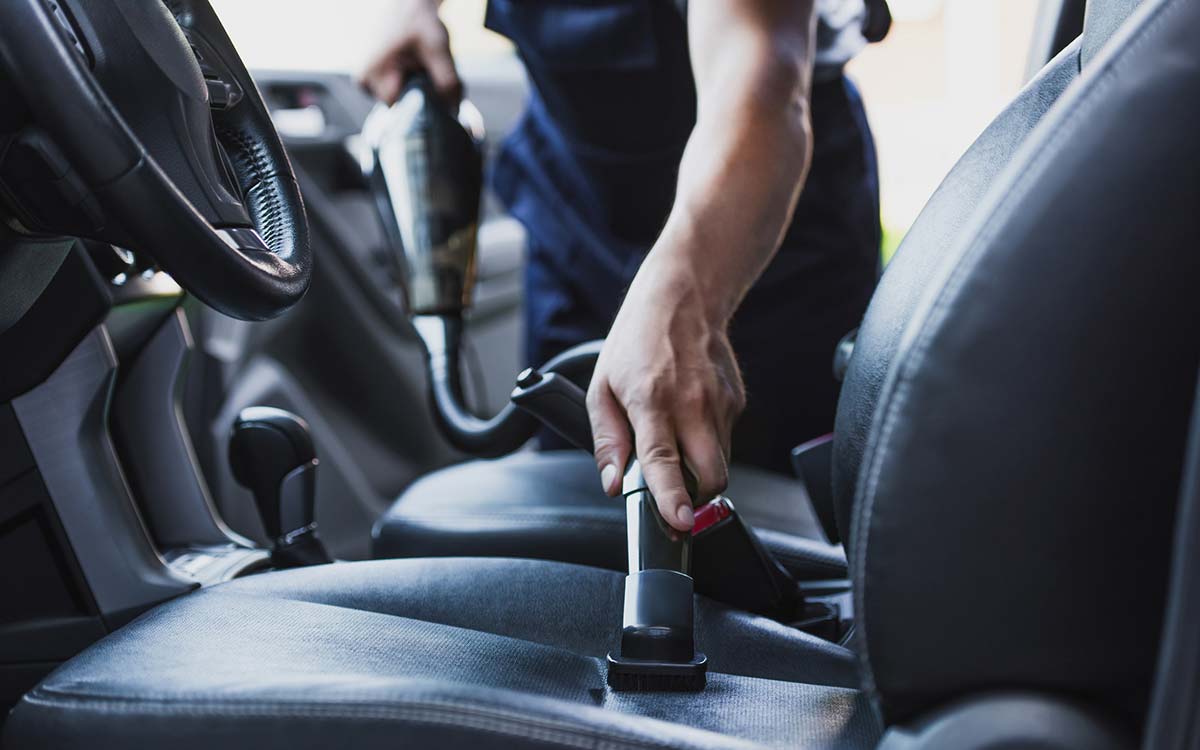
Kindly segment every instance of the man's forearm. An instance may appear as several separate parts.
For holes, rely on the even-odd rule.
[[[665,264],[704,294],[715,323],[727,320],[773,256],[789,223],[812,156],[808,100],[811,62],[808,42],[811,25],[810,13],[803,28],[788,31],[745,32],[714,39],[704,49],[706,28],[692,31],[702,37],[693,43],[698,92],[699,116],[681,163],[675,205],[650,260],[654,265]],[[701,20],[707,27],[717,23],[719,18]],[[694,2],[693,13],[701,11]]]
[[[807,112],[813,27],[812,0],[704,0],[688,3],[689,41],[698,96],[698,120],[682,159],[675,204],[664,231],[641,266],[616,317],[593,374],[588,396],[596,459],[606,493],[619,494],[621,473],[634,451],[664,519],[682,533],[693,527],[694,516],[680,466],[685,462],[698,481],[698,497],[709,498],[726,487],[733,425],[745,405],[745,390],[727,330],[729,318],[777,248],[805,176],[811,148]]]
[[[791,217],[808,166],[811,142],[806,114],[797,110],[788,113],[770,112],[764,118],[743,109],[741,122],[701,123],[694,132],[681,165],[676,202],[655,252],[676,255],[693,274],[695,282],[711,303],[714,320],[727,320],[772,258]]]

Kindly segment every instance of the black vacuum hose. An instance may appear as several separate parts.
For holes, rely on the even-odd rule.
[[[463,323],[461,317],[450,315],[419,315],[412,318],[413,325],[426,350],[431,404],[434,416],[443,434],[456,449],[482,458],[494,458],[514,452],[535,435],[541,425],[534,417],[509,402],[494,417],[483,419],[473,414],[465,407],[461,383],[460,354]],[[540,369],[543,373],[556,372],[582,385],[587,385],[604,341],[592,341],[571,348],[548,361]]]

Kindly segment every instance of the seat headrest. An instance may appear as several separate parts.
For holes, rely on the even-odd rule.
[[[1082,38],[1081,57],[1081,65],[1087,65],[1096,54],[1137,7],[1142,0],[1087,0]]]
[[[903,332],[895,360],[884,378],[857,482],[850,553],[864,682],[889,722],[903,721],[967,694],[1000,689],[1034,689],[1082,700],[1135,729],[1143,722],[1160,633],[1176,500],[1200,351],[1195,321],[1200,320],[1200,138],[1200,45],[1194,44],[1200,6],[1195,0],[1147,0],[1051,109],[986,195]]]

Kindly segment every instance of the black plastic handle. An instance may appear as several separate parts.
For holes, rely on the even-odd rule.
[[[585,390],[559,372],[544,372],[531,368],[521,373],[510,399],[515,406],[532,416],[576,447],[594,455],[594,440],[587,408]],[[695,502],[698,496],[698,483],[688,466],[681,466],[686,489]]]
[[[589,453],[594,453],[594,445],[590,422],[587,411],[585,391],[562,374],[554,372],[543,373],[531,368],[522,372],[518,378],[516,387],[511,396],[511,402],[534,417],[576,447]]]
[[[495,416],[485,419],[476,416],[464,407],[459,364],[463,321],[458,315],[430,315],[412,317],[413,328],[424,345],[432,412],[441,432],[455,448],[476,456],[490,458],[502,456],[514,452],[536,435],[540,420],[532,418],[532,414],[513,403],[506,404]],[[603,344],[602,339],[575,346],[554,357],[536,370],[542,374],[555,373],[561,377],[584,381],[589,379]],[[590,433],[586,443],[591,448]],[[587,418],[584,406],[583,419]]]

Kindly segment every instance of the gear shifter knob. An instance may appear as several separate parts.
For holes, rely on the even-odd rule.
[[[307,424],[294,414],[270,407],[251,407],[241,411],[234,424],[229,447],[229,460],[235,480],[252,492],[265,530],[272,543],[272,560],[277,567],[287,568],[331,562],[318,535],[315,514],[316,469],[319,464]]]

